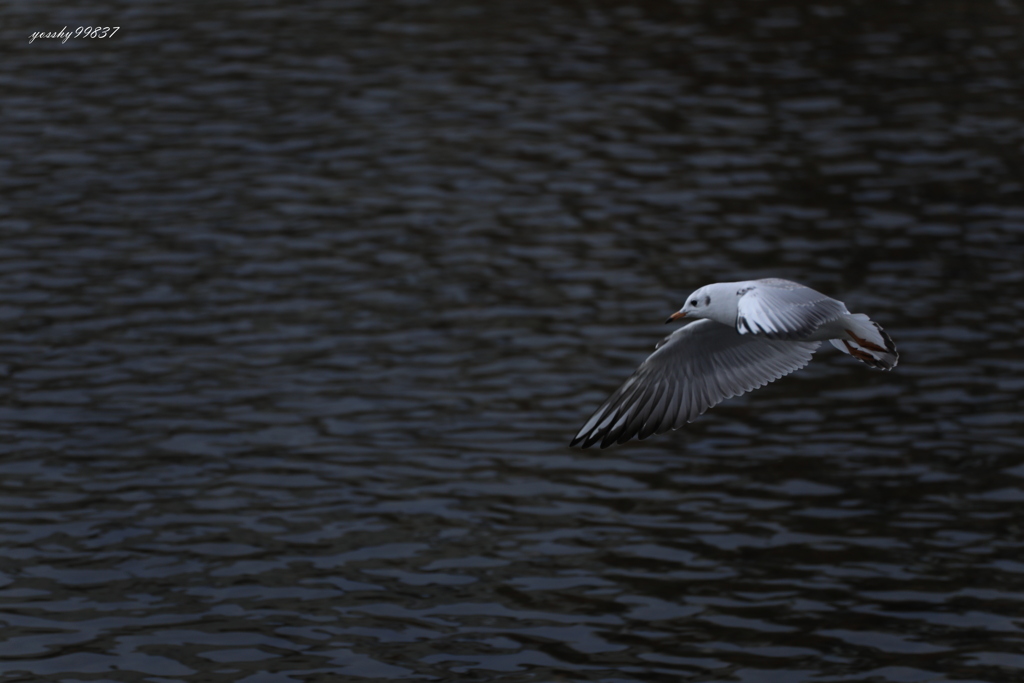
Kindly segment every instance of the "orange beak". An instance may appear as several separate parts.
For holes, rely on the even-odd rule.
[[[687,314],[681,311],[671,314],[665,322],[665,324],[679,320],[685,317]]]

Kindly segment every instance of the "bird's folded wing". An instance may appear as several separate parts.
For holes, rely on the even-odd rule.
[[[802,285],[785,280],[772,279],[756,281],[738,300],[737,330],[740,334],[765,336],[771,339],[805,339],[823,324],[849,314],[843,303]]]
[[[700,320],[679,329],[660,343],[654,353],[645,360],[636,371],[594,414],[580,430],[570,445],[586,448],[600,442],[602,448],[625,441],[637,435],[641,438],[681,427],[724,399],[753,390],[800,368],[808,363],[820,342],[782,341],[751,335],[739,335],[733,328],[708,320]]]

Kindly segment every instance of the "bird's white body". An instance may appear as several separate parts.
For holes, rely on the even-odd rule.
[[[726,398],[750,391],[800,368],[807,364],[821,341],[829,340],[836,348],[876,369],[890,370],[899,362],[895,345],[881,327],[862,314],[851,314],[843,303],[797,283],[777,278],[712,284],[697,289],[669,320],[696,320],[667,337],[627,381],[592,416],[569,445],[587,447],[600,441],[602,447],[680,427]]]
[[[850,342],[851,347],[858,348],[862,340],[870,343],[863,348],[879,363],[873,367],[889,370],[897,364],[898,353],[885,353],[885,333],[864,314],[850,314],[843,303],[797,283],[779,279],[765,279],[710,284],[696,290],[679,311],[687,319],[708,319],[730,327],[735,327],[739,333],[763,334],[769,338],[782,338],[807,341],[830,341],[843,352],[856,357],[843,342]],[[785,310],[786,306],[793,309],[787,320]],[[871,346],[880,347],[880,351],[871,353]],[[763,305],[766,300],[776,308]]]

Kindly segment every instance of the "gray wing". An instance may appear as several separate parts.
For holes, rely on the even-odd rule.
[[[746,292],[739,297],[736,329],[742,335],[750,334],[764,336],[770,339],[805,339],[823,324],[849,314],[844,304],[804,285],[780,279],[766,279],[753,282]]]
[[[635,436],[642,438],[681,427],[724,399],[751,391],[792,372],[808,363],[820,342],[770,340],[760,336],[740,335],[732,328],[710,320],[699,320],[676,331],[660,343],[654,353],[645,360],[628,380],[608,398],[579,431],[570,445],[586,448],[600,442],[601,448],[626,441]]]

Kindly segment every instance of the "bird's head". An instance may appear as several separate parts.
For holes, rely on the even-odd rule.
[[[665,323],[676,321],[683,319],[701,319],[707,317],[708,308],[711,304],[712,300],[708,285],[695,291],[687,298],[686,302],[682,308],[667,319]]]

